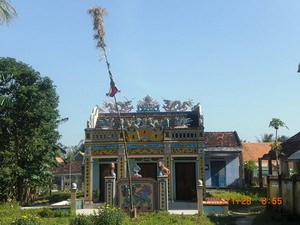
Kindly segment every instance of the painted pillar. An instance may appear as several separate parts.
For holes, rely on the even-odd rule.
[[[168,211],[168,176],[159,176],[157,177],[158,185],[158,210],[163,211]]]
[[[71,193],[71,209],[70,207],[71,211],[71,214],[76,215],[76,199],[77,187],[76,183],[74,183],[72,184]]]
[[[168,188],[169,186],[168,195],[168,199],[173,200],[173,191],[171,183],[172,183],[173,176],[173,172],[171,166],[171,144],[167,143],[168,144],[164,144],[164,153],[165,167],[169,169],[170,173],[168,179],[169,177],[168,182]]]
[[[204,152],[202,147],[198,147],[198,158],[199,168],[200,168],[198,180],[205,181],[205,176],[204,178],[205,172],[205,167],[204,156]],[[203,188],[202,192],[204,196],[206,196],[206,192],[205,183],[204,181]]]
[[[171,196],[172,196],[173,191],[171,187],[172,174],[171,167],[171,156],[166,156],[165,159],[166,165],[165,165],[170,171],[168,182],[168,199],[173,200]]]
[[[118,159],[119,163],[118,168],[118,179],[121,178],[125,178],[127,173],[126,174],[126,170],[127,172],[126,167],[127,169],[126,164],[126,160],[124,146],[120,144],[118,146]]]
[[[198,214],[201,215],[204,213],[203,210],[203,184],[202,180],[198,180],[197,189],[197,204]]]
[[[105,178],[104,176],[105,184],[105,189],[104,187],[105,193],[105,203],[111,206],[114,206],[115,204],[116,188],[115,181],[115,177],[113,176],[106,176]]]
[[[89,204],[92,204],[92,187],[93,189],[92,172],[93,168],[91,167],[93,166],[92,161],[91,151],[91,147],[88,147],[85,157],[85,202]]]

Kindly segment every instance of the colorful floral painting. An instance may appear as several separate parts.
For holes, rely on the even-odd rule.
[[[149,183],[139,183],[137,184],[133,184],[132,188],[133,202],[134,207],[139,211],[154,211],[154,201],[153,188],[153,184]],[[130,197],[129,192],[130,194],[129,186],[126,184],[120,184],[119,187],[119,199],[120,207],[126,210],[129,208],[130,204]]]

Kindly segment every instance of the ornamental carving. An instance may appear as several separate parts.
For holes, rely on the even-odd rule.
[[[155,119],[151,117],[146,117],[142,118],[136,117],[138,118],[130,119],[125,119],[127,120],[121,119],[121,122],[122,124],[125,129],[134,129],[147,128],[152,129],[160,127],[169,127],[170,125],[169,118],[159,119]]]
[[[118,154],[117,150],[99,150],[101,151],[97,150],[93,150],[92,153],[93,156],[106,155],[116,155]]]
[[[172,149],[172,154],[197,154],[197,149]]]
[[[132,106],[132,102],[131,100],[128,100],[124,101],[118,101],[117,103],[119,111],[124,113],[131,112],[134,107]],[[105,101],[104,100],[103,107],[109,111],[109,113],[115,113],[117,112],[116,105],[113,103],[109,103]]]
[[[138,101],[137,108],[137,112],[159,112],[159,109],[160,105],[157,100],[155,100],[151,97],[148,95],[147,96],[143,98],[143,100]]]
[[[192,121],[192,119],[181,116],[179,117],[175,117],[174,126],[175,127],[188,127]]]
[[[159,119],[155,119],[151,117],[145,117],[139,118],[141,117],[131,118],[125,118],[121,119],[121,123],[126,131],[135,131],[139,130],[143,128],[147,128],[153,130],[161,130],[165,128],[172,127],[188,127],[192,121],[193,120],[184,116],[176,116],[178,117],[173,117],[171,118],[167,117]],[[110,117],[99,117],[97,123],[97,127],[102,128],[116,129],[120,128],[120,123],[118,118]]]
[[[118,124],[118,119],[109,117],[105,118],[107,117],[101,117],[103,118],[99,118],[97,122],[97,127],[104,128],[118,128],[119,124],[118,126],[119,122]]]
[[[141,155],[154,154],[158,154],[163,155],[163,149],[128,149],[128,154],[135,155]]]
[[[179,100],[168,100],[164,99],[164,105],[162,106],[165,111],[170,112],[182,111],[186,111],[191,107],[193,106],[193,100],[184,101],[182,102]]]

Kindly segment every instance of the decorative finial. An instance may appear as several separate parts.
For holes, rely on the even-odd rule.
[[[76,183],[72,183],[72,189],[77,189],[77,184]]]

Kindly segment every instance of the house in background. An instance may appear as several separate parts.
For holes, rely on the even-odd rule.
[[[300,159],[298,159],[298,154],[296,154],[300,149],[300,132],[288,139],[282,143],[281,144],[282,148],[281,153],[279,156],[279,164],[280,174],[281,174],[283,178],[287,178],[294,174],[300,174]],[[272,150],[268,152],[270,153],[265,154],[260,158],[259,159],[259,186],[263,186],[262,169],[262,163],[264,160],[268,160],[269,175],[270,174],[272,174],[272,168],[271,164],[272,160],[276,160],[276,156],[275,151]]]
[[[295,174],[300,175],[300,132],[285,141],[281,144],[282,146],[282,153],[283,153],[280,157],[280,163],[282,166],[280,167],[281,171],[281,174],[285,177],[290,177],[290,176]]]
[[[82,186],[83,178],[83,157],[84,153],[80,152],[78,152],[75,156],[73,161],[67,163],[60,157],[56,157],[56,160],[60,165],[54,169],[54,177],[53,179],[54,189],[59,190],[63,190],[68,189],[71,187],[71,183],[76,183],[78,189],[81,189],[83,185]]]
[[[207,188],[241,188],[243,184],[243,173],[244,171],[243,166],[242,149],[242,145],[240,140],[236,131],[232,132],[205,132],[205,182]]]
[[[257,168],[253,170],[253,172],[251,178],[246,176],[245,177],[245,183],[246,183],[250,185],[258,184],[258,177],[259,173],[258,166],[259,165],[258,160],[260,158],[265,154],[268,154],[271,149],[271,142],[260,142],[258,143],[242,143],[243,149],[243,158],[244,162],[251,160],[255,162]],[[262,176],[265,177],[269,174],[268,161],[262,161]],[[276,164],[276,161],[272,161],[272,164],[273,168]],[[274,175],[274,168],[273,170],[272,169]],[[265,181],[266,183],[266,179],[264,179]]]

